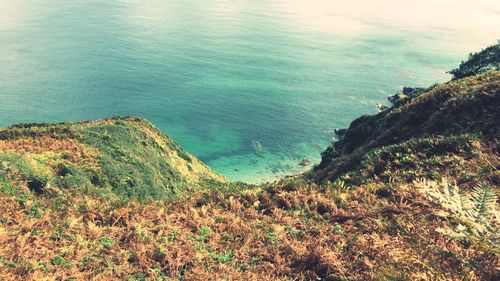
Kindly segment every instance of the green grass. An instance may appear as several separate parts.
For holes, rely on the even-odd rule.
[[[37,193],[43,193],[43,189],[47,184],[49,180],[49,175],[40,171],[36,170],[36,168],[24,158],[15,153],[11,152],[0,153],[0,163],[5,167],[2,172],[8,173],[12,173],[17,176],[27,181],[29,189]]]
[[[227,264],[231,262],[232,262],[234,255],[234,251],[233,249],[229,249],[229,250],[221,252],[215,251],[216,250],[209,251],[210,256],[216,261],[223,264]]]
[[[50,124],[27,124],[15,125],[8,129],[0,130],[0,140],[15,141],[21,139],[32,140],[31,147],[37,147],[37,138],[44,137],[45,139],[66,140],[61,145],[78,145],[77,149],[86,156],[69,157],[63,148],[56,152],[30,153],[21,155],[11,150],[0,152],[0,161],[2,169],[11,178],[27,182],[30,189],[39,194],[46,194],[46,187],[82,192],[103,197],[117,205],[122,205],[131,199],[143,202],[160,199],[169,201],[187,192],[202,189],[210,189],[220,186],[224,179],[215,173],[180,147],[148,122],[137,118],[117,118],[93,122]]]
[[[113,247],[114,243],[113,239],[108,237],[102,237],[100,240],[101,246],[105,249],[111,249]]]
[[[188,187],[186,183],[175,170],[169,164],[166,160],[159,157],[159,151],[147,137],[144,133],[132,126],[125,124],[116,124],[83,129],[83,142],[99,150],[99,163],[102,168],[103,177],[105,182],[100,184],[111,186],[114,192],[127,197],[142,200],[163,198],[167,197],[174,196],[180,191]],[[147,145],[138,145],[143,142]]]

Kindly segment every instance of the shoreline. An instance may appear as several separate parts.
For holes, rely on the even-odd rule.
[[[320,153],[311,152],[312,155],[307,155],[302,159],[307,159],[311,162],[304,166],[300,165],[301,159],[284,157],[279,154],[268,154],[266,159],[255,160],[255,155],[241,155],[232,159],[226,159],[219,160],[219,163],[205,163],[212,169],[225,177],[230,182],[242,182],[250,184],[259,184],[273,182],[289,176],[294,176],[298,174],[301,174],[313,168],[320,160]],[[233,161],[240,163],[237,170],[231,165]],[[272,164],[278,165],[281,169],[274,168],[274,172],[273,169]],[[228,161],[224,165],[220,165],[220,162],[224,162],[224,160]]]

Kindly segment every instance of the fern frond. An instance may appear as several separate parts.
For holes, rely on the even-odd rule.
[[[480,222],[486,222],[490,220],[494,216],[495,212],[496,204],[496,197],[488,183],[483,182],[476,185],[468,197],[472,204],[472,208],[469,209],[469,214],[475,221]]]
[[[472,191],[467,194],[463,194],[456,185],[450,184],[445,179],[441,183],[421,181],[418,185],[423,193],[437,202],[442,206],[444,211],[448,212],[451,215],[459,217],[467,226],[467,228],[458,228],[454,230],[448,229],[449,236],[457,237],[463,234],[472,233],[477,236],[485,238],[494,244],[500,240],[500,219],[500,213],[497,202],[497,197],[489,183],[483,182],[473,187]]]

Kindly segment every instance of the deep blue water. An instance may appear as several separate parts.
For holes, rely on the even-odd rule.
[[[387,95],[397,92],[402,86],[425,86],[450,79],[445,72],[456,66],[469,52],[478,50],[497,40],[493,27],[500,26],[500,8],[496,1],[414,1],[403,0],[357,1],[347,4],[342,1],[249,0],[245,1],[192,1],[182,0],[156,1],[108,0],[38,1],[0,0],[0,127],[22,122],[66,121],[101,118],[117,115],[137,115],[147,118],[189,151],[232,180],[253,181],[302,170],[298,163],[305,157],[318,162],[320,152],[331,142],[334,127],[346,127],[355,117],[376,112],[375,103],[385,103]],[[255,141],[262,144],[264,154],[258,157],[253,148]]]

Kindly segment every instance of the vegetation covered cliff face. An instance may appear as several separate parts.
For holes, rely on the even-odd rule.
[[[173,141],[148,122],[137,118],[115,118],[106,120],[77,123],[47,124],[23,124],[0,130],[0,178],[20,183],[25,182],[31,191],[39,194],[50,193],[57,189],[79,190],[87,193],[92,192],[108,197],[145,200],[173,198],[183,192],[223,182],[224,178],[212,171],[204,164],[186,152]]]
[[[387,182],[396,181],[411,182],[419,178],[437,179],[445,175],[453,178],[461,184],[472,183],[486,179],[496,184],[500,184],[500,175],[497,169],[500,132],[500,71],[493,71],[488,73],[457,80],[420,91],[398,105],[373,116],[364,116],[352,122],[344,137],[326,150],[322,155],[322,161],[313,171],[310,176],[319,182],[331,181],[340,179],[357,184],[373,180]]]
[[[500,72],[488,72],[418,91],[396,106],[373,116],[365,116],[352,123],[344,138],[323,153],[323,160],[314,170],[304,175],[258,186],[229,183],[188,154],[146,121],[134,118],[120,118],[69,124],[20,125],[0,131],[0,280],[257,280],[497,280],[500,276],[500,214],[498,206],[500,156],[499,151],[499,121]]]

